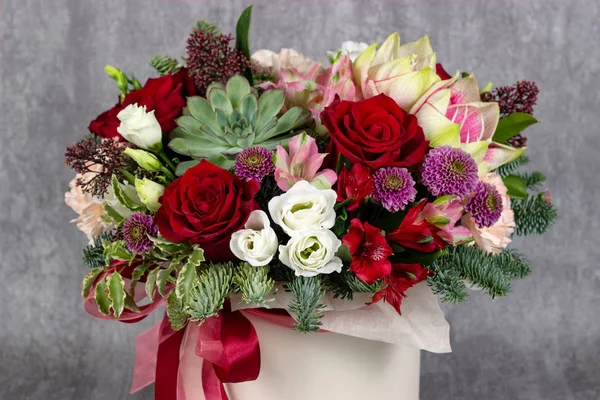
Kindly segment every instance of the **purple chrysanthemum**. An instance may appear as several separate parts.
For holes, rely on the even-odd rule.
[[[248,181],[253,179],[259,182],[267,175],[274,171],[273,153],[266,148],[261,146],[258,146],[245,149],[238,154],[234,168],[236,175]]]
[[[151,216],[145,214],[140,212],[138,212],[131,215],[125,222],[123,226],[123,236],[129,250],[137,254],[142,254],[147,253],[154,247],[154,243],[150,240],[149,236],[157,237],[158,229]]]
[[[465,207],[465,211],[471,214],[471,217],[479,228],[490,227],[498,221],[501,215],[503,208],[503,204],[501,196],[494,186],[479,181],[473,194],[470,198]]]
[[[414,201],[417,192],[414,187],[415,183],[408,170],[404,168],[394,167],[388,168],[381,168],[374,173],[373,178],[373,191],[372,196],[374,200],[380,202],[384,208],[391,212],[396,212],[400,210],[404,210],[408,203]]]
[[[463,197],[472,192],[477,184],[478,180],[478,168],[476,163],[470,155],[461,149],[448,146],[441,146],[430,151],[426,157],[421,170],[422,174],[422,182],[431,192],[435,196],[455,195]]]

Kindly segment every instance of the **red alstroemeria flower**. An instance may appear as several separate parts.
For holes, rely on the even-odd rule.
[[[349,211],[353,211],[362,206],[366,197],[369,196],[372,191],[373,185],[372,178],[368,167],[363,164],[354,164],[349,171],[345,165],[339,174],[336,188],[337,196],[338,194],[337,202],[342,202],[349,199],[354,199],[344,207]]]
[[[389,242],[408,248],[427,253],[430,253],[444,248],[445,244],[438,234],[439,229],[424,219],[420,215],[427,202],[426,198],[410,209],[398,228],[388,233],[387,238]]]
[[[383,300],[393,306],[396,311],[401,314],[400,310],[403,298],[406,297],[405,293],[409,288],[426,279],[430,272],[428,269],[424,268],[419,264],[393,264],[391,276],[385,279],[383,287],[380,291],[376,292],[370,304],[376,303]]]
[[[388,257],[392,255],[392,251],[380,229],[372,226],[368,223],[363,224],[360,220],[355,218],[351,222],[348,233],[342,238],[342,242],[348,247],[352,257],[352,262],[349,269],[356,274],[357,278],[366,283],[372,283],[376,280],[390,275],[392,267]]]

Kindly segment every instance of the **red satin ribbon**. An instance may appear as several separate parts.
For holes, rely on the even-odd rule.
[[[236,383],[255,380],[259,375],[261,362],[259,340],[252,323],[239,311],[232,312],[228,301],[218,317],[208,318],[198,328],[198,335],[195,351],[196,355],[203,359],[202,378],[203,389],[206,400],[229,400],[223,383]],[[155,384],[155,400],[177,400],[179,361],[180,363],[180,349],[184,336],[183,331],[177,332],[172,331],[166,314],[160,328],[156,367]],[[243,312],[269,321],[275,324],[291,328],[294,321],[285,310],[268,310],[250,309]]]

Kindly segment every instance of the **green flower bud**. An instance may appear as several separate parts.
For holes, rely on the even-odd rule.
[[[148,171],[156,172],[162,170],[162,164],[155,155],[144,150],[138,150],[130,148],[126,148],[123,153],[130,157],[142,168]]]
[[[160,204],[158,200],[165,190],[164,186],[146,178],[142,179],[136,179],[135,186],[138,195],[140,199],[146,206],[150,211],[155,212],[160,208]]]
[[[115,67],[107,64],[104,68],[105,73],[115,80],[123,96],[129,92],[128,82],[126,75],[122,71]]]

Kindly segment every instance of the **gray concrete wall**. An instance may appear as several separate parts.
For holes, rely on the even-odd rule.
[[[506,85],[520,79],[536,80],[542,92],[536,114],[544,122],[528,131],[532,166],[547,173],[561,217],[551,235],[516,242],[535,264],[534,276],[516,284],[512,296],[494,302],[477,294],[465,305],[447,310],[455,353],[447,355],[424,354],[422,370],[422,400],[591,400],[600,398],[600,331],[599,216],[600,83],[599,3],[595,1],[527,0],[407,0],[305,1],[256,0],[251,44],[256,48],[294,47],[316,58],[348,39],[367,41],[381,40],[391,31],[399,31],[406,42],[429,32],[435,51],[448,70],[476,71],[479,81]],[[133,358],[133,336],[151,323],[132,326],[95,320],[84,313],[79,297],[80,283],[86,269],[80,265],[80,249],[87,241],[69,221],[74,215],[63,203],[63,194],[73,173],[62,165],[64,148],[85,134],[89,121],[116,101],[116,85],[102,73],[105,63],[116,65],[145,79],[151,72],[145,61],[154,54],[182,55],[187,34],[197,18],[217,22],[225,32],[232,30],[237,16],[250,1],[202,0],[0,0],[0,360],[0,399],[112,400],[154,398],[151,388],[128,398]]]

